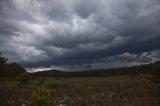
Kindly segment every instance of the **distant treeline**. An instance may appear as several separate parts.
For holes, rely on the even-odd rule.
[[[101,76],[99,77],[108,76],[124,76],[141,75],[150,74],[154,65],[158,66],[159,68],[154,69],[157,71],[158,69],[158,76],[160,73],[160,61],[156,61],[158,62],[147,64],[137,66],[127,67],[116,68],[106,69],[96,69],[92,70],[76,71],[72,71],[68,72],[64,71],[56,70],[55,69],[53,70],[39,71],[41,72],[29,73],[34,77],[96,77]],[[18,64],[16,63],[7,63],[7,58],[3,57],[0,51],[0,78],[7,77],[14,77],[20,75],[22,73],[26,72],[26,70]]]
[[[33,73],[31,73],[32,76],[37,77],[92,77],[92,76],[96,77],[101,76],[101,77],[106,76],[117,76],[115,75],[122,76],[126,76],[130,75],[128,76],[137,75],[143,75],[151,73],[151,70],[154,64],[158,64],[160,67],[160,62],[156,62],[154,63],[148,64],[136,66],[128,67],[115,68],[107,69],[99,69],[91,70],[77,71],[73,71],[69,72],[57,70],[53,69],[55,70],[42,71]]]

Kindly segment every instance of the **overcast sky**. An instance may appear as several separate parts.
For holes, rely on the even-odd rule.
[[[89,68],[105,68],[143,64],[153,62],[160,59],[160,0],[0,0],[0,50],[8,58],[10,62],[17,62],[27,69],[51,68],[57,68],[65,70],[73,70]]]

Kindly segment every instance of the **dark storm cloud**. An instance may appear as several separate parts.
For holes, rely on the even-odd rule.
[[[111,56],[104,59],[106,60],[102,62],[98,62],[90,65],[94,66],[92,68],[94,69],[95,68],[99,69],[106,68],[121,67],[126,66],[132,66],[141,64],[145,64],[152,63],[156,61],[160,60],[160,48],[159,50],[155,50],[148,52],[143,52],[138,54],[130,53],[125,52],[125,53],[119,55],[113,56]]]
[[[60,65],[58,66],[69,65],[79,65],[75,67],[83,66],[81,67],[86,67],[85,65],[93,64],[98,68],[97,64],[106,63],[103,65],[107,64],[105,59],[111,57],[117,56],[126,53],[138,55],[138,54],[143,52],[155,50],[160,48],[160,17],[159,13],[160,9],[160,4],[159,0],[119,0],[121,1],[113,0],[66,0],[29,0],[25,1],[19,0],[0,0],[0,50],[8,57],[10,61],[15,61],[21,64],[26,67],[45,66]],[[138,57],[134,58],[128,56],[123,60],[132,60],[136,59],[137,63],[142,63],[141,61],[152,61],[144,59],[139,60]],[[117,62],[121,58],[116,58]],[[115,67],[117,64],[115,61]],[[113,64],[114,67],[114,61]]]

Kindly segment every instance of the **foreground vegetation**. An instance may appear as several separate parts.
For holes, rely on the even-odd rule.
[[[107,77],[99,78],[101,77],[81,78],[41,78],[32,80],[27,86],[19,86],[20,82],[16,81],[1,81],[0,84],[0,105],[3,106],[33,106],[35,105],[32,97],[33,93],[33,91],[39,87],[39,86],[43,86],[51,92],[51,93],[46,95],[52,95],[48,98],[48,102],[44,105],[49,106],[160,106],[160,86],[159,84],[155,84],[148,80],[147,80],[141,76],[134,77],[122,76],[124,77],[117,76],[113,76],[111,77]],[[43,83],[39,83],[43,81]]]

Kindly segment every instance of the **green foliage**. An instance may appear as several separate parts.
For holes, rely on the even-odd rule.
[[[51,95],[51,91],[48,89],[42,86],[40,87],[36,88],[38,89],[33,90],[32,95],[32,101],[38,106],[45,106],[43,105],[47,104],[47,102],[48,102]]]
[[[146,78],[151,81],[151,82],[156,83],[158,82],[157,78],[153,75],[152,74],[148,74],[147,76],[146,74]]]
[[[18,81],[19,79],[19,77],[17,76],[15,77],[0,77],[0,81]]]
[[[160,79],[160,63],[159,62],[155,64],[154,63],[152,70],[151,75],[158,79],[159,77]]]
[[[147,76],[148,77],[146,78],[154,83],[158,83],[159,82],[160,74],[160,63],[158,62],[154,64],[151,70],[151,73]]]
[[[19,79],[22,85],[23,83],[24,87],[28,82],[29,84],[29,82],[31,78],[30,74],[26,72],[24,73],[22,73],[19,78]]]
[[[55,84],[48,84],[48,87],[52,89],[59,88],[64,88],[68,86],[66,85],[61,84],[57,83],[53,83]]]

